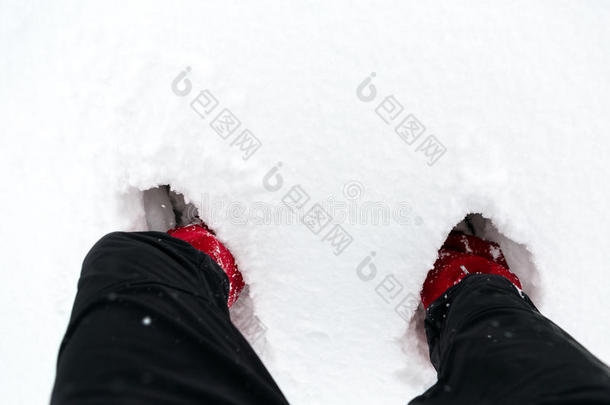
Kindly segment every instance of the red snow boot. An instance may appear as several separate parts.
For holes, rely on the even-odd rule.
[[[421,300],[426,309],[449,288],[459,283],[466,275],[474,273],[493,274],[504,276],[521,290],[521,283],[517,276],[510,271],[508,265],[498,244],[456,231],[452,231],[441,248],[433,269],[429,271],[421,292]]]
[[[228,300],[228,307],[231,307],[237,299],[239,294],[245,285],[241,274],[230,251],[215,237],[215,233],[203,223],[184,226],[169,230],[167,233],[172,236],[187,242],[197,249],[209,255],[225,272],[229,279],[230,289]]]

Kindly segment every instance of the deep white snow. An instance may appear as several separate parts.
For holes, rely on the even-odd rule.
[[[607,262],[610,153],[610,5],[604,2],[520,1],[493,2],[321,1],[207,1],[203,2],[101,1],[94,2],[1,0],[0,5],[0,98],[2,205],[0,300],[0,390],[3,404],[32,404],[48,402],[59,343],[67,324],[82,259],[95,240],[111,230],[145,230],[141,190],[165,183],[186,195],[234,253],[250,287],[235,316],[292,404],[404,404],[435,381],[417,319],[411,319],[421,284],[449,230],[468,212],[481,212],[494,221],[511,265],[541,310],[607,363],[610,359]],[[306,215],[316,202],[332,216],[324,228],[291,216],[289,207],[301,191],[310,196],[299,215]],[[225,107],[241,122],[234,134],[210,125]],[[426,128],[422,135],[394,128],[415,118]],[[331,246],[336,231],[346,231],[352,241],[344,250]],[[253,135],[263,145],[246,160],[249,142]],[[188,68],[189,85],[175,78]]]

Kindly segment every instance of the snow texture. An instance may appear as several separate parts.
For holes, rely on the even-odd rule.
[[[610,361],[607,260],[610,153],[609,4],[600,1],[478,2],[340,1],[172,2],[134,1],[6,1],[0,1],[0,122],[2,126],[2,270],[0,288],[0,391],[5,405],[48,402],[59,343],[67,324],[82,259],[95,240],[114,230],[146,230],[141,191],[164,183],[185,194],[235,255],[250,290],[234,313],[289,400],[295,404],[403,404],[435,382],[435,372],[428,362],[418,307],[418,291],[448,231],[469,212],[480,212],[492,219],[509,262],[541,310],[606,362]],[[287,207],[303,204],[301,220]],[[239,129],[226,119],[229,111],[240,123]]]

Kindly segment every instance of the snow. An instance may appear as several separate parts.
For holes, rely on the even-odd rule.
[[[2,138],[3,221],[0,296],[0,391],[6,404],[44,403],[50,396],[58,347],[68,320],[82,258],[94,242],[109,231],[146,229],[141,190],[165,183],[186,194],[234,254],[250,288],[241,309],[256,321],[242,327],[292,404],[404,404],[436,380],[427,358],[417,297],[422,283],[447,232],[469,212],[481,212],[494,220],[505,255],[540,310],[606,362],[610,361],[607,260],[605,252],[610,228],[608,180],[610,80],[608,4],[601,2],[470,2],[458,5],[447,2],[363,1],[151,2],[4,1],[0,2],[0,83]],[[332,205],[334,214],[325,229],[285,219],[290,211],[282,201],[296,185],[309,196],[302,213]],[[209,125],[225,107],[242,123],[234,134],[218,133]],[[332,246],[328,231],[339,225],[353,240],[344,250]],[[378,202],[394,216],[383,223],[359,219],[361,213],[371,219]],[[205,103],[190,105],[206,89],[219,103],[208,117]],[[172,91],[172,82],[187,68],[191,87]],[[394,131],[401,121],[416,125],[412,115],[426,131]],[[257,139],[263,145],[248,158],[247,140]]]

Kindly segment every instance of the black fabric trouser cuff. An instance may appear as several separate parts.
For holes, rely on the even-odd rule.
[[[454,286],[428,307],[425,322],[431,360],[437,371],[438,382],[421,396],[413,400],[412,404],[593,404],[610,404],[610,372],[607,366],[596,358],[559,327],[539,313],[530,299],[507,279],[498,275],[471,274]]]
[[[159,232],[118,233],[108,234],[95,245],[85,259],[69,326],[60,349],[56,379],[51,401],[52,405],[131,404],[287,404],[286,400],[258,357],[238,330],[231,323],[227,307],[228,279],[222,270],[210,257],[183,241]]]

